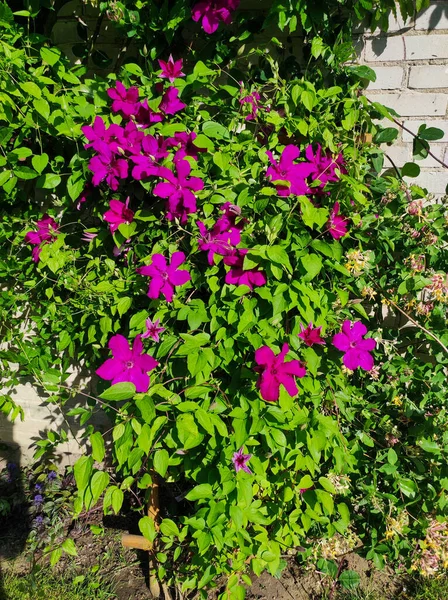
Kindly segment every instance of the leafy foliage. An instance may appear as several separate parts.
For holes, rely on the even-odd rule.
[[[280,574],[286,550],[300,547],[300,559],[332,559],[356,547],[378,566],[398,557],[424,571],[429,547],[438,561],[443,559],[446,505],[448,437],[445,405],[447,352],[446,201],[435,203],[422,188],[402,181],[416,170],[384,170],[384,154],[377,144],[363,143],[369,133],[378,142],[393,142],[389,131],[375,126],[373,118],[392,118],[384,107],[369,104],[360,92],[372,72],[335,64],[333,86],[318,68],[310,78],[283,73],[282,66],[269,54],[249,72],[244,58],[229,59],[228,64],[197,61],[175,85],[180,97],[166,97],[158,68],[125,63],[119,80],[79,77],[60,55],[39,38],[28,62],[20,31],[7,14],[2,48],[9,66],[0,83],[5,100],[0,118],[8,123],[3,165],[10,174],[2,183],[5,205],[0,230],[1,272],[5,287],[1,294],[3,411],[18,416],[11,391],[22,377],[31,375],[61,409],[80,391],[82,398],[67,414],[78,419],[91,449],[73,468],[78,489],[77,512],[93,507],[102,498],[105,512],[119,512],[129,491],[149,501],[154,480],[164,483],[167,507],[158,531],[147,516],[140,520],[140,532],[155,544],[159,579],[175,579],[185,592],[198,589],[203,599],[223,574],[227,583],[222,598],[243,599],[249,571]],[[288,344],[287,365],[301,363],[307,374],[296,379],[298,394],[281,385],[278,402],[267,402],[256,383],[264,364],[255,351],[268,347],[277,354]],[[376,366],[349,371],[332,340],[347,320],[367,324]],[[114,385],[101,382],[94,397],[68,383],[71,366],[83,365],[91,374],[104,363],[99,374]],[[110,151],[128,122],[134,135],[156,140],[159,149],[136,154],[123,147]],[[100,409],[111,418],[113,477],[100,466],[107,447],[92,418]],[[52,451],[67,436],[63,429],[40,442],[37,457]],[[121,132],[106,142],[88,127],[95,121]],[[209,253],[208,243],[223,242],[214,229],[224,213],[231,223],[219,231],[226,249]],[[311,322],[326,344],[305,344],[304,330]],[[183,134],[196,134],[193,146],[179,158],[177,142]],[[314,43],[314,56],[336,61],[335,48]],[[152,376],[143,392],[140,380],[120,375],[135,368]],[[355,586],[357,577],[350,571],[340,576],[347,589]],[[160,338],[147,334],[148,322],[163,327]],[[438,135],[428,128],[418,134],[426,142]],[[137,170],[143,155],[150,162],[145,175]],[[50,230],[42,218],[46,211],[57,223]],[[236,469],[235,454],[242,449],[244,467]],[[407,327],[396,327],[399,315],[407,319]],[[189,209],[177,213],[181,197]],[[30,246],[39,246],[38,261]],[[227,255],[229,244],[239,252]]]

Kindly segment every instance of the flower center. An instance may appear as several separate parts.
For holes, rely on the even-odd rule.
[[[130,209],[126,208],[124,208],[122,214],[123,218],[129,223],[132,221],[133,217],[133,213]]]
[[[128,369],[132,369],[134,366],[134,362],[132,361],[127,361],[125,364],[126,368]]]

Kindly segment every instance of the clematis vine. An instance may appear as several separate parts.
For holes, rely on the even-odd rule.
[[[229,25],[232,21],[232,12],[238,8],[240,0],[202,0],[193,6],[192,13],[192,19],[196,22],[200,21],[205,32],[212,35],[217,29],[221,21]]]
[[[247,249],[238,249],[230,256],[225,257],[223,261],[226,265],[231,267],[230,271],[226,274],[225,281],[227,284],[236,285],[246,285],[251,291],[255,287],[266,285],[267,279],[265,273],[260,271],[258,267],[247,270],[243,269],[244,257],[248,251]]]
[[[172,137],[167,139],[166,142],[167,146],[172,147],[180,147],[176,154],[176,160],[180,160],[186,156],[191,156],[194,160],[198,160],[198,154],[203,152],[207,152],[206,148],[201,148],[195,145],[194,141],[198,135],[194,132],[189,133],[185,132],[178,132]]]
[[[32,251],[32,261],[38,263],[43,244],[54,242],[57,238],[57,234],[59,233],[59,227],[55,220],[47,214],[43,214],[45,215],[36,223],[37,227],[37,231],[31,231],[27,232],[24,239],[25,243],[35,246]]]
[[[278,401],[280,386],[283,385],[289,395],[293,397],[298,394],[298,389],[294,377],[303,378],[306,374],[306,370],[300,361],[296,360],[285,362],[285,358],[289,351],[289,346],[285,342],[280,353],[276,356],[272,349],[267,346],[260,347],[255,353],[255,360],[258,366],[254,369],[260,374],[257,384],[262,397],[265,401],[272,402]]]
[[[168,264],[166,258],[160,254],[155,254],[151,256],[152,262],[150,265],[144,266],[137,269],[137,273],[150,277],[150,282],[147,294],[149,298],[156,299],[163,295],[167,302],[172,302],[174,294],[175,287],[182,286],[191,280],[191,274],[186,270],[182,270],[177,267],[184,263],[186,258],[184,252],[175,252],[171,258],[171,263]]]
[[[251,111],[246,115],[245,120],[256,120],[257,114],[262,107],[260,103],[261,98],[260,94],[256,91],[255,91],[250,94],[240,99],[239,102],[243,108],[247,104],[251,105],[249,109]]]
[[[183,62],[182,58],[176,61],[175,62],[172,55],[170,55],[168,61],[158,60],[162,72],[160,75],[161,78],[167,78],[172,84],[176,78],[184,77],[185,75],[182,71]]]
[[[340,206],[338,202],[335,202],[328,221],[326,225],[327,229],[329,233],[335,240],[339,240],[347,234],[348,228],[348,219],[340,214],[339,213]]]
[[[144,393],[148,391],[150,383],[150,378],[148,373],[157,367],[159,363],[150,355],[143,353],[143,346],[140,335],[136,336],[131,349],[127,340],[124,336],[117,334],[110,339],[108,346],[112,353],[113,357],[107,360],[96,370],[96,374],[103,379],[111,381],[113,385],[117,383],[126,382],[134,383],[137,393]]]
[[[306,181],[312,171],[312,165],[304,162],[297,164],[294,162],[300,155],[300,150],[297,146],[291,145],[287,145],[284,149],[278,162],[275,160],[271,151],[266,151],[271,163],[266,172],[266,177],[270,179],[276,187],[277,191],[280,196],[289,196],[291,193],[297,195],[305,195],[310,193],[310,189]],[[289,186],[283,182],[289,182]]]
[[[198,246],[201,251],[208,251],[208,261],[210,265],[214,265],[214,258],[215,254],[223,256],[233,256],[236,248],[242,239],[240,233],[244,226],[245,221],[243,220],[236,224],[236,218],[240,215],[241,211],[239,207],[226,202],[221,208],[224,213],[216,222],[211,231],[208,231],[203,223],[199,220],[197,223],[201,236]]]
[[[191,171],[191,166],[187,160],[180,160],[175,163],[177,174],[176,176],[172,171],[166,167],[160,167],[158,175],[168,181],[159,183],[155,187],[152,193],[156,196],[167,199],[167,211],[166,215],[167,219],[171,221],[177,218],[182,225],[187,222],[188,214],[195,213],[197,209],[196,204],[196,198],[193,192],[199,191],[203,189],[204,183],[200,178],[194,177],[188,177]]]
[[[342,154],[340,154],[334,158],[330,152],[323,153],[320,144],[317,144],[316,152],[314,153],[312,145],[308,146],[305,151],[305,156],[311,168],[310,177],[311,181],[319,181],[320,185],[316,188],[313,187],[313,192],[317,191],[321,192],[328,182],[334,182],[339,181],[339,177],[336,172],[337,168],[341,173],[346,173],[344,166],[344,159]]]
[[[252,458],[252,454],[243,454],[243,446],[239,451],[234,453],[232,459],[233,464],[236,472],[242,470],[249,474],[253,474],[247,465],[248,461]]]
[[[310,347],[315,344],[322,345],[326,344],[325,340],[321,336],[322,326],[318,327],[314,327],[311,321],[305,329],[304,325],[300,322],[301,333],[298,334],[298,337],[303,340],[306,345]]]
[[[103,151],[91,159],[88,167],[93,174],[92,183],[95,187],[99,186],[102,181],[105,181],[114,192],[119,188],[119,179],[125,179],[128,175],[128,163],[126,159],[119,158],[118,159],[108,146]]]
[[[111,88],[107,90],[107,94],[113,101],[111,107],[113,112],[121,113],[124,118],[128,119],[132,116],[137,115],[140,104],[138,100],[139,96],[138,88],[134,87],[127,89],[125,87],[121,82],[117,81],[115,88]]]
[[[160,320],[158,319],[153,322],[148,318],[145,323],[146,327],[146,332],[142,335],[142,339],[150,338],[159,343],[159,333],[164,332],[165,328],[159,326]]]
[[[367,328],[362,322],[358,321],[353,323],[349,320],[345,320],[342,327],[342,332],[335,335],[332,342],[336,348],[344,352],[343,361],[346,368],[352,371],[359,367],[366,371],[371,371],[374,365],[374,360],[370,353],[376,348],[376,342],[373,338],[362,339],[367,332]]]
[[[186,104],[182,102],[179,98],[179,90],[174,87],[169,87],[164,94],[160,103],[159,108],[162,113],[166,115],[173,115],[187,107]]]
[[[104,220],[109,223],[110,231],[113,233],[118,229],[121,224],[128,224],[132,222],[134,216],[134,212],[128,208],[130,198],[128,197],[125,203],[118,200],[112,200],[108,203],[110,208],[103,216]]]

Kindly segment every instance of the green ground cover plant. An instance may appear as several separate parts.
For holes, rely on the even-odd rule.
[[[375,73],[365,67],[343,65],[350,47],[330,46],[317,30],[307,47],[315,63],[305,74],[285,69],[278,55],[257,46],[246,54],[224,50],[209,60],[197,52],[192,59],[145,53],[141,32],[135,30],[144,58],[104,77],[88,77],[85,64],[71,69],[64,57],[41,36],[22,29],[4,3],[0,5],[2,80],[1,224],[0,229],[2,409],[12,420],[24,416],[13,389],[25,377],[32,377],[49,402],[82,427],[87,451],[73,467],[78,490],[74,511],[90,510],[101,500],[106,514],[119,512],[128,494],[144,509],[155,480],[161,485],[166,502],[159,529],[147,515],[140,518],[139,529],[154,545],[158,579],[202,598],[219,584],[221,599],[244,599],[251,572],[280,575],[292,548],[301,562],[322,560],[331,573],[335,559],[356,549],[379,567],[399,561],[408,569],[431,575],[441,573],[448,561],[446,513],[448,433],[445,403],[447,364],[447,198],[437,202],[424,190],[408,181],[420,172],[416,162],[392,169],[379,143],[393,143],[397,130],[377,125],[378,119],[397,119],[391,110],[366,100],[362,90]],[[196,2],[188,14],[209,37],[229,26],[238,1]],[[35,459],[43,459],[68,438],[65,426],[39,441]],[[442,131],[422,126],[415,142],[415,158],[423,158]],[[91,394],[68,378],[74,367],[98,377],[97,393]],[[109,433],[91,420],[101,410],[110,420]],[[53,549],[52,563],[73,547],[68,543]],[[351,587],[357,575],[347,571],[339,575]]]

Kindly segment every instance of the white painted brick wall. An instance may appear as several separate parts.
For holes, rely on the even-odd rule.
[[[369,86],[369,90],[388,90],[399,89],[403,87],[405,80],[405,69],[400,66],[387,66],[383,67],[381,66],[374,69],[377,77],[375,82],[372,82]]]
[[[428,34],[426,35],[408,36],[404,38],[406,51],[406,60],[419,60],[448,59],[448,35],[436,34]]]
[[[448,30],[448,10],[447,3],[442,1],[443,2],[433,2],[429,8],[421,12],[415,19],[415,29],[419,31],[422,30],[428,31],[441,30],[441,29]]]
[[[427,88],[425,89],[438,88],[448,88],[448,65],[426,65],[422,66],[412,66],[410,69],[408,87],[412,89]],[[387,90],[391,88],[383,88]]]
[[[367,94],[370,99],[380,103],[394,110],[401,116],[445,116],[448,104],[448,95],[443,93],[427,93],[411,92],[406,90],[398,93],[369,93]]]

